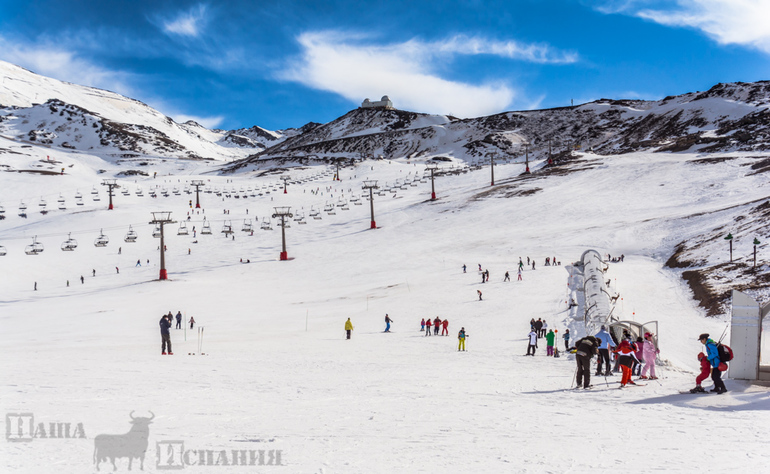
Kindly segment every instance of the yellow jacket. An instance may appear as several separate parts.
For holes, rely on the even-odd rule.
[[[345,324],[345,330],[353,330],[353,326],[351,321],[348,319]]]

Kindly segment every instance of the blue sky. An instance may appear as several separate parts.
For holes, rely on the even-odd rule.
[[[770,80],[770,0],[619,0],[397,1],[375,2],[343,1],[184,1],[0,0],[0,59],[61,80],[108,89],[141,100],[177,120],[194,119],[206,126],[230,129],[257,125],[270,129],[298,127],[310,121],[327,122],[358,106],[364,98],[376,100],[387,93],[399,109],[471,117],[511,110],[556,107],[603,98],[659,99],[665,96],[706,89],[719,82]]]

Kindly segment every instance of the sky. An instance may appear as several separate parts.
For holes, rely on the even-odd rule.
[[[256,125],[274,130],[301,126],[309,122],[328,122],[359,106],[364,99],[377,100],[387,94],[398,109],[468,118],[508,111],[557,107],[605,98],[654,100],[670,95],[706,90],[719,82],[770,80],[770,0],[626,0],[390,1],[384,2],[336,1],[188,1],[0,0],[0,59],[53,78],[114,91],[146,103],[178,121],[194,120],[209,128],[234,129]]]

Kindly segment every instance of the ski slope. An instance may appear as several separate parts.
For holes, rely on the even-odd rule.
[[[662,266],[679,241],[726,223],[725,210],[766,196],[762,175],[744,176],[740,157],[704,167],[689,163],[696,155],[640,153],[605,157],[582,155],[583,171],[547,176],[541,170],[522,181],[523,164],[496,165],[496,188],[489,187],[489,169],[436,179],[437,202],[430,202],[430,181],[374,197],[376,230],[370,230],[369,201],[312,220],[310,210],[361,195],[364,178],[390,184],[423,175],[424,164],[400,160],[363,162],[333,182],[331,168],[290,169],[292,180],[314,179],[280,189],[279,173],[219,175],[210,163],[155,162],[156,177],[123,178],[111,212],[102,181],[122,169],[88,154],[61,152],[54,156],[66,174],[5,173],[0,198],[8,217],[0,222],[0,244],[6,248],[0,279],[0,398],[5,413],[34,413],[35,423],[82,423],[87,437],[0,443],[0,458],[4,472],[94,472],[94,437],[128,432],[132,416],[153,416],[143,470],[161,473],[170,441],[182,441],[186,450],[213,451],[213,464],[184,465],[189,472],[533,472],[612,472],[626,468],[672,472],[762,472],[769,463],[768,389],[727,379],[727,395],[680,395],[694,384],[700,333],[722,334],[728,317],[706,318],[677,271]],[[608,267],[612,290],[622,294],[615,312],[622,319],[660,322],[659,380],[619,391],[616,377],[592,377],[593,391],[571,390],[575,368],[573,357],[547,358],[543,341],[535,357],[524,357],[530,318],[544,318],[553,329],[580,337],[581,328],[567,308],[567,266],[589,248],[626,258]],[[171,211],[175,221],[186,220],[194,195],[172,193],[193,179],[202,179],[214,189],[272,189],[269,195],[236,199],[202,193],[202,212],[190,215],[190,236],[177,236],[178,223],[166,226],[168,281],[158,281],[159,241],[152,237],[152,211]],[[172,330],[173,356],[160,356],[159,318],[180,311],[204,328],[203,355],[187,355],[198,350],[197,330]],[[259,224],[273,213],[275,205],[305,212],[307,225],[292,222],[286,233],[289,261],[279,261],[281,229],[261,230]],[[30,170],[52,151],[3,140],[0,164]],[[222,465],[233,450],[280,450],[282,467]],[[436,316],[449,320],[450,337],[422,335],[419,320]],[[518,258],[535,258],[537,269],[526,268],[521,282],[515,281]],[[35,257],[23,253],[35,235],[46,248]],[[456,335],[461,326],[468,332],[467,352],[458,352]],[[71,253],[58,249],[70,232],[80,245]],[[107,247],[97,249],[92,243],[101,230],[111,239]],[[343,325],[349,316],[355,327],[351,340],[345,340]],[[205,216],[213,234],[192,236],[192,225],[199,233]],[[130,225],[139,235],[136,244],[122,241]],[[490,283],[481,283],[478,264],[491,272]],[[165,188],[171,195],[149,198],[149,190]],[[28,206],[28,219],[16,216],[22,199]],[[386,312],[394,321],[390,333],[383,333]],[[555,257],[563,265],[543,267],[545,257]],[[41,197],[48,202],[48,215],[36,210]],[[58,196],[67,198],[67,210],[55,209]],[[118,472],[128,471],[128,460],[117,459]],[[220,233],[231,222],[235,240]],[[83,206],[73,205],[77,191],[83,194]],[[240,229],[251,218],[253,235]],[[100,191],[100,202],[90,199],[93,187]],[[511,271],[512,282],[502,282],[505,271]],[[111,472],[109,460],[99,467]]]

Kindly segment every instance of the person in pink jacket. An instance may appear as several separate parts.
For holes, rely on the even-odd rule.
[[[647,379],[648,368],[650,373],[649,379],[656,380],[655,365],[657,355],[660,351],[655,346],[653,339],[653,335],[647,331],[644,336],[645,341],[643,345],[643,355],[644,365],[641,377],[643,379]]]

